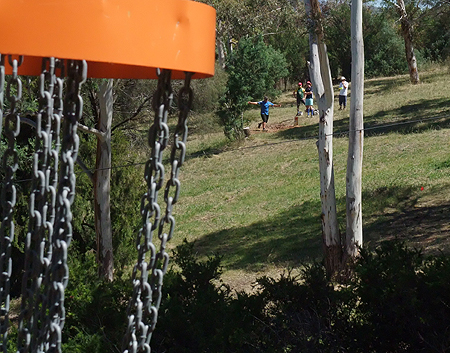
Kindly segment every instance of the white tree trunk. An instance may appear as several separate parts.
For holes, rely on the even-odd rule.
[[[103,133],[102,136],[98,136],[97,147],[96,170],[94,174],[95,215],[95,225],[97,237],[97,259],[100,265],[100,275],[109,281],[113,281],[113,257],[112,234],[110,211],[110,193],[111,161],[111,129],[113,110],[113,80],[108,78],[100,87],[99,93],[100,113],[100,118],[98,124],[98,129]]]
[[[321,17],[321,14],[318,0],[304,0],[306,13],[308,15],[310,23],[310,57],[311,61],[309,65],[311,78],[313,89],[319,110],[319,139],[317,144],[319,156],[320,178],[322,213],[322,219],[323,241],[325,254],[326,268],[329,273],[333,273],[340,269],[342,258],[342,249],[337,218],[334,178],[333,157],[333,126],[334,94],[326,46],[323,42],[323,32],[319,23],[313,20]]]
[[[224,45],[222,39],[217,30],[216,31],[216,43],[218,55],[219,66],[223,69],[224,69],[226,65],[226,61],[225,54]]]
[[[410,79],[411,83],[416,84],[420,83],[419,75],[418,70],[416,58],[414,53],[413,38],[413,26],[409,20],[407,12],[405,7],[404,0],[397,0],[397,11],[400,16],[401,27],[404,40],[405,44],[405,52],[408,65],[409,69]]]
[[[346,256],[351,257],[355,257],[358,253],[358,246],[362,246],[363,242],[362,217],[362,192],[361,188],[362,176],[363,144],[364,137],[363,116],[364,76],[364,48],[362,28],[362,0],[353,0],[351,11],[351,39],[352,61],[350,114],[349,133],[349,143],[347,165],[346,190],[346,213],[347,218],[346,237]]]

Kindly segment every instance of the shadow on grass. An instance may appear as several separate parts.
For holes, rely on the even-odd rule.
[[[229,269],[260,270],[263,265],[273,263],[278,265],[294,267],[306,262],[322,259],[322,243],[320,214],[321,208],[319,199],[317,202],[306,202],[264,221],[255,223],[246,227],[221,230],[204,236],[196,242],[196,249],[200,255],[210,255],[214,253],[223,255],[223,265]],[[432,206],[416,208],[417,196],[409,185],[408,187],[385,187],[363,193],[363,209],[369,221],[365,221],[364,228],[364,242],[366,246],[375,247],[382,241],[398,238],[404,240],[412,246],[425,249],[427,253],[435,253],[439,251],[450,252],[450,204],[437,204]],[[345,234],[345,197],[337,200],[338,216],[341,232]],[[386,208],[393,211],[385,213]]]
[[[407,105],[394,110],[386,111],[381,111],[375,114],[364,117],[365,136],[367,137],[394,132],[403,134],[416,133],[433,129],[450,128],[450,107],[447,100],[443,99],[423,100],[419,103]],[[302,126],[279,131],[275,134],[276,138],[285,139],[318,139],[318,124],[312,124],[310,125]],[[333,121],[334,138],[344,137],[348,135],[349,121],[349,117]],[[440,111],[441,113],[436,116],[423,116],[423,110]],[[394,121],[384,122],[385,116],[396,117]]]
[[[378,95],[383,93],[391,92],[400,87],[406,85],[410,85],[409,77],[392,77],[381,79],[368,80],[364,82],[364,91],[365,95]]]
[[[444,116],[450,114],[450,108],[448,103],[448,99],[440,98],[442,99],[425,99],[399,107],[399,108],[386,111],[380,111],[372,115],[368,115],[364,116],[364,121],[367,123],[380,123],[380,120],[387,116],[393,116],[396,122],[400,119],[413,120],[431,118],[431,116],[424,116],[424,111],[433,111],[433,114],[440,115]],[[437,114],[434,112],[439,112]]]
[[[299,265],[300,261],[316,259],[321,256],[321,238],[320,201],[316,202],[306,202],[301,205],[293,207],[284,213],[278,214],[269,219],[240,228],[225,229],[217,232],[211,233],[196,241],[196,248],[200,255],[209,255],[213,253],[217,253],[224,256],[223,263],[228,269],[239,269],[258,270],[261,265],[272,263],[285,263],[291,265]]]
[[[377,244],[382,241],[392,240],[396,238],[406,241],[412,247],[424,250],[427,254],[450,253],[450,221],[448,217],[450,210],[450,205],[445,204],[435,206],[414,208],[406,210],[402,212],[395,212],[390,214],[384,215],[365,229],[365,234],[366,242],[373,244]],[[381,235],[379,230],[383,230]]]

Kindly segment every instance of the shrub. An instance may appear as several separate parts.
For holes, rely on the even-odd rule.
[[[262,100],[264,95],[276,96],[279,92],[275,89],[275,84],[279,79],[288,76],[287,63],[282,53],[276,50],[271,46],[264,43],[260,35],[256,39],[250,39],[244,38],[239,41],[238,47],[229,58],[227,64],[228,79],[226,92],[220,101],[221,109],[217,112],[224,126],[225,135],[232,140],[241,138],[243,135],[243,126],[242,113],[248,107],[247,102],[250,100]]]

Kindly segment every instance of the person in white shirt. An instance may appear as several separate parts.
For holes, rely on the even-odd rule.
[[[341,82],[339,85],[339,106],[340,106],[339,110],[345,109],[347,104],[348,84],[344,76],[341,77]]]

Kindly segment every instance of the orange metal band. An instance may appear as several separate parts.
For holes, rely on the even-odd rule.
[[[195,72],[194,78],[211,77],[214,73],[215,51],[215,9],[202,3],[184,0],[0,0],[0,54],[25,55],[23,64],[19,68],[19,75],[38,75],[41,70],[41,57],[54,57],[63,59],[86,60],[88,64],[88,77],[107,78],[156,78],[155,68],[168,69],[173,70],[172,78],[184,78],[184,72]],[[7,73],[11,73],[11,68],[5,63]]]

